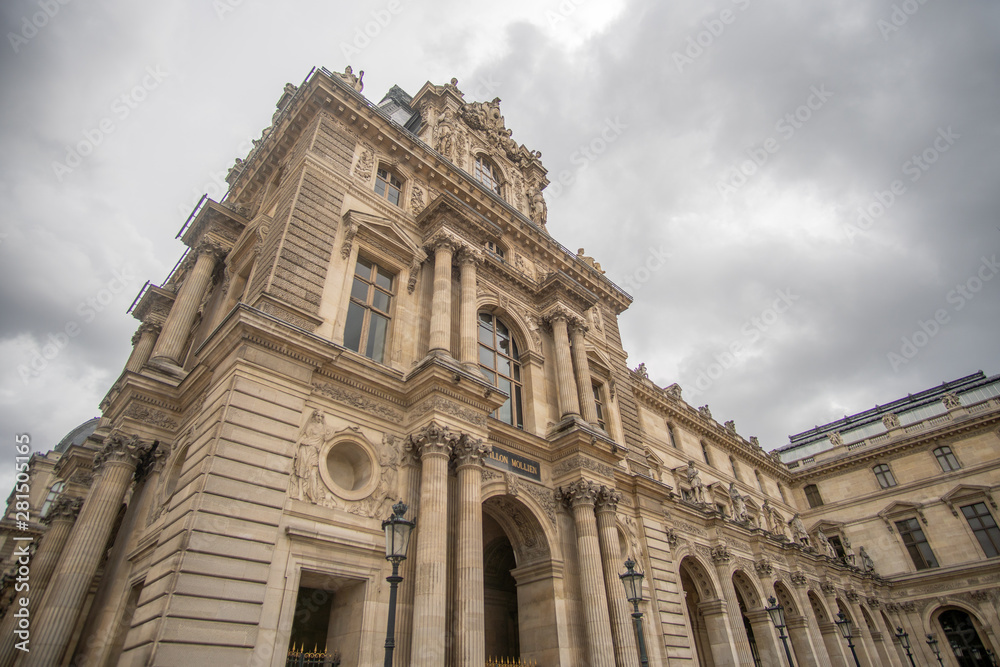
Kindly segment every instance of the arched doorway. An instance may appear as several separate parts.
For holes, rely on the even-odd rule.
[[[754,631],[754,624],[747,612],[752,611],[762,611],[759,598],[754,590],[752,584],[746,574],[738,570],[731,575],[744,631],[748,642],[752,660],[755,667],[763,667],[760,648],[758,645],[758,639]],[[757,613],[757,629],[761,629],[760,619],[764,614]],[[765,642],[768,638],[761,636],[761,640]]]
[[[716,663],[712,650],[712,643],[710,637],[710,625],[713,621],[706,612],[706,607],[711,607],[713,602],[724,607],[704,566],[696,558],[688,556],[681,561],[679,572],[680,581],[684,595],[686,611],[690,627],[697,664],[701,667],[714,667]],[[712,613],[713,618],[718,614]]]
[[[515,496],[495,495],[483,501],[483,524],[485,647],[487,657],[513,658],[545,664],[557,664],[559,660],[559,634],[555,615],[556,599],[556,575],[546,534],[534,511]]]
[[[973,619],[966,611],[953,607],[943,610],[938,614],[937,621],[943,632],[946,643],[951,649],[959,667],[987,667],[991,664],[991,660],[981,639]]]

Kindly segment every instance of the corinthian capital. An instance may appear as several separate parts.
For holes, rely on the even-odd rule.
[[[159,324],[148,322],[144,322],[139,325],[131,340],[133,346],[136,345],[143,335],[147,333],[158,334],[161,328]]]
[[[424,245],[425,250],[429,253],[433,253],[440,248],[448,248],[454,252],[460,250],[465,244],[455,235],[445,230],[441,230],[428,238]]]
[[[454,455],[457,467],[461,467],[470,465],[477,466],[481,466],[484,460],[492,451],[492,445],[486,443],[481,439],[473,437],[467,434],[463,434],[459,439],[454,448]]]
[[[618,504],[621,500],[622,496],[620,492],[610,487],[602,485],[597,492],[596,503],[596,507],[597,511],[607,511],[616,512]]]
[[[448,457],[460,439],[460,434],[454,433],[446,426],[442,426],[433,421],[425,427],[407,437],[407,448],[422,457],[427,455],[440,454]]]
[[[482,264],[484,260],[484,255],[481,250],[469,244],[464,244],[461,249],[458,259],[458,263],[461,265],[470,264],[477,266]]]
[[[41,519],[42,523],[48,525],[54,521],[60,519],[74,521],[77,516],[83,503],[81,499],[64,495],[60,495],[52,503],[46,516]]]
[[[211,255],[214,259],[219,260],[223,259],[228,253],[229,249],[213,239],[205,238],[200,241],[194,250],[197,256],[205,254]]]
[[[569,327],[577,327],[583,325],[584,320],[580,316],[569,309],[561,305],[557,305],[544,314],[541,319],[550,326],[554,322],[561,321],[566,322]]]
[[[587,505],[592,506],[596,503],[600,488],[596,483],[588,480],[580,480],[565,487],[560,487],[557,493],[559,499],[571,507],[575,507]]]
[[[142,443],[138,436],[126,434],[120,431],[114,431],[105,440],[104,446],[94,458],[93,469],[95,473],[99,470],[108,462],[120,462],[134,467],[142,455],[148,450],[151,445]]]

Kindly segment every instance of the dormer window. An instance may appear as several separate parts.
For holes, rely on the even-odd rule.
[[[399,207],[403,182],[395,173],[380,165],[377,171],[377,176],[375,184],[375,193],[386,199],[391,203]]]
[[[491,163],[488,159],[481,155],[476,157],[475,163],[474,176],[479,182],[499,195],[501,194],[500,183],[500,176],[498,168]]]
[[[487,241],[485,244],[485,249],[491,254],[495,256],[501,260],[505,260],[505,251],[503,247],[491,241]]]

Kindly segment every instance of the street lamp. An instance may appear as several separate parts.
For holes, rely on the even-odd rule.
[[[851,651],[856,667],[860,667],[860,663],[858,659],[854,645],[852,641],[853,635],[853,630],[852,623],[841,610],[837,615],[835,622],[842,635],[846,640]]]
[[[634,570],[636,563],[629,557],[624,564],[627,572],[619,575],[625,589],[627,599],[634,606],[632,615],[638,640],[640,662],[643,667],[648,667],[648,662],[641,619],[642,615],[637,606],[642,599],[642,586],[643,574]]]
[[[399,565],[406,557],[406,552],[411,532],[416,522],[402,518],[408,509],[406,504],[401,501],[392,506],[393,515],[381,523],[385,534],[386,559],[392,563],[392,574],[386,579],[390,586],[389,611],[385,649],[384,667],[392,667],[393,653],[395,646],[394,636],[396,609],[397,588],[402,579],[399,575]]]
[[[787,642],[788,638],[784,631],[786,626],[783,607],[773,595],[768,598],[769,606],[765,608],[771,619],[774,626],[779,632],[779,636],[782,641],[785,653],[790,667],[794,667],[792,656]]]
[[[927,634],[927,638],[926,642],[935,656],[941,667],[943,667],[943,663],[942,659],[940,655],[940,649],[938,640],[934,636],[933,634]]]
[[[911,665],[911,667],[915,667],[914,659],[910,650],[910,643],[908,633],[903,631],[902,627],[897,626],[897,631],[895,635],[904,649]]]

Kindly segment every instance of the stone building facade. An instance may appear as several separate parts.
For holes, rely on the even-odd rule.
[[[4,520],[0,552],[11,575],[4,582],[0,665],[284,665],[291,650],[338,654],[342,665],[382,664],[389,596],[382,524],[395,501],[405,501],[417,526],[403,565],[396,620],[396,665],[478,667],[493,656],[549,666],[635,667],[639,662],[630,606],[618,576],[629,557],[645,575],[642,625],[651,665],[781,665],[786,651],[764,609],[773,596],[787,615],[788,651],[799,666],[849,665],[850,655],[833,622],[839,612],[854,622],[861,665],[906,665],[892,628],[904,626],[915,639],[936,629],[941,611],[965,610],[984,650],[997,645],[997,562],[959,542],[956,514],[982,500],[993,517],[1000,406],[995,396],[936,415],[926,429],[895,428],[886,439],[810,448],[808,465],[792,449],[772,453],[683,399],[680,386],[659,387],[626,363],[617,321],[632,299],[606,278],[594,258],[567,250],[547,234],[542,155],[514,141],[498,103],[467,101],[456,82],[425,85],[412,97],[395,86],[377,106],[361,96],[361,80],[348,71],[314,70],[300,86],[285,86],[270,127],[229,174],[231,189],[222,202],[203,200],[181,231],[189,250],[163,284],[144,287],[131,312],[140,321],[128,363],[102,403],[102,416],[91,433],[31,459],[30,530],[16,527],[13,509]],[[913,570],[890,529],[912,516],[950,526],[934,536],[939,568]],[[17,537],[31,537],[30,653],[18,652]],[[898,486],[858,496],[855,489],[877,451],[896,469]],[[937,460],[925,450],[948,442],[963,467],[940,478],[920,477]],[[818,486],[827,503],[811,507],[804,493]]]

